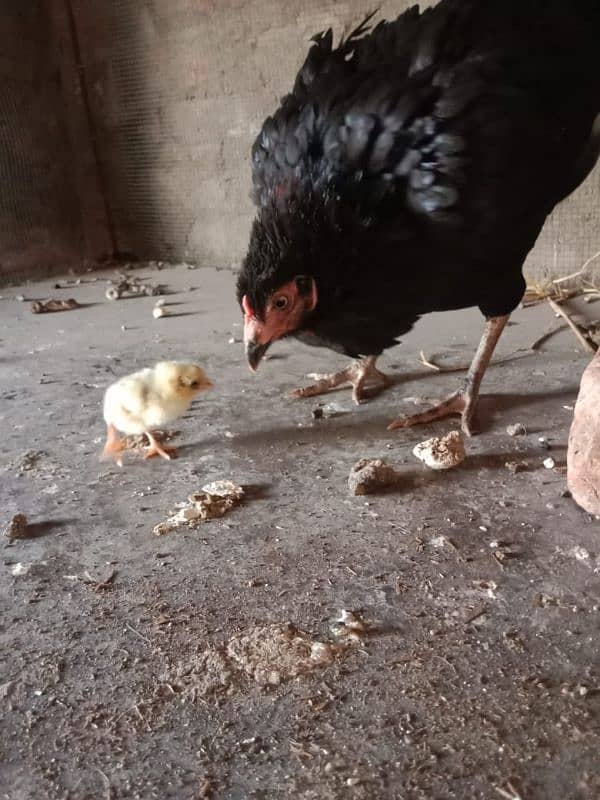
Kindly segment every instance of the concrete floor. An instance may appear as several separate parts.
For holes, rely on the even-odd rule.
[[[390,434],[384,424],[403,410],[414,410],[416,397],[434,398],[453,388],[461,375],[432,373],[417,362],[420,349],[450,365],[469,360],[482,328],[477,311],[430,316],[381,362],[399,378],[396,387],[358,409],[344,390],[324,398],[332,417],[313,420],[314,400],[290,401],[284,394],[310,373],[343,364],[339,356],[290,341],[276,346],[255,377],[244,366],[240,323],[230,273],[176,268],[138,273],[169,286],[172,317],[152,320],[153,298],[105,302],[102,281],[54,291],[50,283],[0,290],[0,414],[3,436],[0,494],[3,517],[21,511],[30,518],[32,538],[4,545],[1,564],[0,797],[15,800],[259,798],[331,798],[595,800],[600,796],[599,525],[565,497],[565,447],[579,380],[587,360],[569,331],[561,331],[533,353],[528,345],[558,323],[545,306],[518,311],[498,353],[518,357],[489,370],[481,406],[481,435],[468,442],[468,460],[452,473],[431,473],[410,455],[416,441],[452,429],[452,421]],[[97,461],[103,434],[101,403],[104,388],[118,376],[165,357],[198,359],[217,384],[179,425],[180,456],[175,462],[144,461],[133,453],[122,470]],[[314,640],[332,641],[331,623],[341,608],[358,611],[370,629],[331,663],[295,677],[286,675],[284,646],[272,626],[291,622]],[[156,538],[151,529],[192,491],[217,478],[230,478],[248,487],[246,502],[221,520]],[[382,456],[405,471],[406,484],[383,496],[349,497],[346,477],[357,458]],[[72,296],[88,306],[74,311],[36,316],[14,297]],[[235,665],[222,648],[242,633],[255,643]],[[261,659],[280,671],[280,685],[264,685],[252,666]],[[505,427],[520,421],[529,435],[511,439]],[[527,461],[528,469],[512,475],[506,461]],[[558,467],[542,467],[549,454]]]

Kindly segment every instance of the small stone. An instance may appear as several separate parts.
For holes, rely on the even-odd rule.
[[[313,419],[318,420],[322,420],[324,417],[324,412],[322,407],[317,407],[312,410],[312,415]]]
[[[505,463],[506,469],[513,474],[518,474],[516,473],[522,472],[528,469],[528,463],[524,461],[517,462],[513,461],[509,461]]]
[[[427,466],[432,469],[437,470],[443,470],[450,469],[457,466],[465,459],[466,455],[463,439],[459,431],[452,431],[444,437],[440,438],[435,437],[420,443],[413,450],[413,454]]]
[[[574,546],[571,551],[571,555],[576,559],[580,561],[588,561],[590,558],[590,554],[588,550],[580,546]]]
[[[21,294],[17,295],[16,294],[15,300],[19,302],[25,302],[25,296]]]
[[[583,374],[569,437],[567,456],[567,483],[574,499],[585,511],[596,516],[600,516],[600,401],[600,351],[598,351]]]
[[[551,470],[555,468],[556,464],[553,458],[549,457],[549,458],[545,459],[543,463],[544,467],[549,470]]]
[[[18,539],[24,539],[28,537],[27,522],[27,518],[24,514],[16,513],[5,526],[3,530],[4,536],[11,542]]]
[[[163,306],[157,306],[153,308],[152,314],[155,319],[157,319],[165,316],[169,314],[168,313],[167,309]]]
[[[381,459],[362,459],[353,466],[348,479],[348,484],[350,492],[355,495],[363,495],[373,493],[379,490],[395,485],[399,482],[401,477],[396,470]]]
[[[515,423],[517,424],[509,425],[506,430],[509,436],[513,437],[524,436],[528,433],[524,425],[520,423]]]

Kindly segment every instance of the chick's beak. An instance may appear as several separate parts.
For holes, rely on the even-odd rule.
[[[251,370],[255,372],[270,345],[270,342],[262,344],[258,343],[251,339],[246,341],[245,345],[247,362]]]

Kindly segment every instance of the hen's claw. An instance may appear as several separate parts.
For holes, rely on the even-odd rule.
[[[474,432],[472,424],[475,410],[475,399],[469,391],[459,390],[443,401],[424,412],[397,418],[388,425],[388,430],[411,427],[420,424],[424,424],[453,415],[461,415],[461,427],[464,434],[471,437]]]
[[[419,424],[423,424],[458,413],[461,417],[461,426],[464,433],[470,437],[473,433],[472,423],[481,382],[490,361],[499,338],[510,316],[506,315],[501,317],[492,317],[487,319],[484,332],[462,387],[443,402],[424,412],[396,419],[388,426],[388,430],[413,426]]]
[[[357,360],[339,372],[331,374],[310,373],[308,377],[314,379],[315,383],[305,387],[299,388],[291,392],[290,396],[296,398],[311,397],[326,393],[346,384],[352,385],[354,402],[358,405],[373,397],[392,384],[393,380],[375,367],[376,357],[371,356],[365,359]]]

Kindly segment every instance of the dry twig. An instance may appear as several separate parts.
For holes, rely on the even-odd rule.
[[[596,353],[596,349],[584,335],[579,327],[572,319],[566,310],[551,298],[549,296],[548,303],[553,311],[564,319],[575,335],[586,351],[594,354]]]

